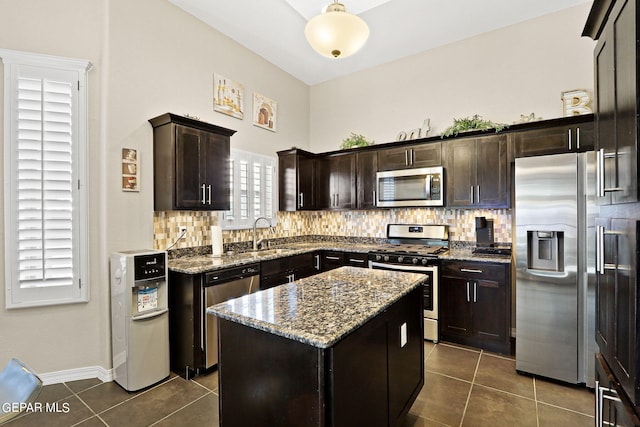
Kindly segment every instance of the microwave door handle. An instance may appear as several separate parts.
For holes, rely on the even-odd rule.
[[[425,188],[426,200],[431,200],[431,189],[432,179],[432,175],[426,175],[425,180]]]

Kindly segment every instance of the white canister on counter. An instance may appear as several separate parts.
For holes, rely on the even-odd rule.
[[[211,236],[212,256],[217,257],[221,257],[223,253],[223,244],[222,231],[220,226],[210,226]]]

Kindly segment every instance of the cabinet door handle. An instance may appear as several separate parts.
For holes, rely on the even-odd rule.
[[[339,260],[339,257],[329,256],[324,257],[329,260]]]
[[[349,262],[358,263],[363,263],[366,261],[361,259],[355,259],[351,258],[350,257]]]
[[[597,226],[596,229],[596,272],[603,276],[604,273],[604,226]]]
[[[474,204],[474,191],[473,186],[474,185],[470,186],[470,192],[471,204]]]
[[[478,302],[477,301],[477,282],[474,281],[473,300],[474,303]]]
[[[466,298],[467,302],[470,302],[470,296],[469,283],[467,280],[466,285]]]
[[[460,270],[461,272],[474,273],[483,273],[483,271],[478,269],[473,269],[461,268]]]
[[[595,383],[595,391],[594,389],[595,395],[596,406],[595,409],[595,426],[598,427],[602,427],[602,421],[603,423],[602,415],[602,411],[603,407],[602,403],[603,403],[600,396],[600,386],[599,384],[600,382],[596,380]]]
[[[373,205],[376,206],[377,206],[377,194],[375,190],[372,193],[373,201]]]
[[[202,191],[202,197],[201,201],[203,205],[206,203],[205,195],[206,189],[206,185],[204,184],[203,183],[201,187]]]
[[[576,128],[576,149],[579,150],[580,148],[580,127]]]
[[[571,151],[572,149],[572,136],[571,129],[568,129],[568,150]]]
[[[212,195],[212,185],[208,185],[208,204],[211,205]]]
[[[480,185],[477,185],[476,188],[477,195],[476,199],[476,203],[480,203]]]
[[[201,302],[200,323],[201,329],[200,334],[200,338],[201,350],[203,351],[205,350],[205,346],[204,342],[205,338],[205,317],[206,303],[205,299],[206,289],[205,287],[201,285]]]
[[[320,270],[320,255],[315,255],[314,257],[316,261],[315,268],[316,270]]]
[[[413,165],[414,163],[414,153],[413,149],[411,149],[409,150],[410,154],[410,165]]]
[[[299,207],[302,208],[303,208],[304,204],[303,192],[302,194],[302,191],[299,195]]]

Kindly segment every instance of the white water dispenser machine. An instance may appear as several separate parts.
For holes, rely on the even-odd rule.
[[[113,375],[115,381],[127,391],[136,391],[157,383],[169,376],[169,324],[167,282],[167,253],[162,251],[139,250],[112,253],[110,262],[111,278],[111,312]]]

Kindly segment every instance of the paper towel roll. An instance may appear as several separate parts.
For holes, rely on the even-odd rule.
[[[211,238],[212,252],[212,256],[217,257],[221,257],[223,253],[223,244],[222,231],[220,226],[211,226]]]

